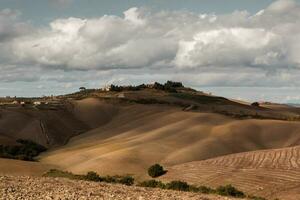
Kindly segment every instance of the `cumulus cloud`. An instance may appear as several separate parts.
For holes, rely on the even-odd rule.
[[[99,18],[87,19],[74,18],[58,19],[52,22],[49,28],[15,41],[13,45],[15,56],[20,58],[22,62],[30,63],[53,68],[85,70],[90,69],[98,69],[98,70],[119,68],[170,67],[176,67],[181,69],[192,68],[200,68],[209,66],[226,67],[240,66],[265,68],[271,70],[278,67],[299,67],[298,51],[300,38],[298,33],[300,25],[300,7],[291,0],[279,0],[258,14],[252,15],[244,11],[236,11],[232,14],[222,15],[203,14],[183,12],[168,12],[164,11],[155,13],[139,8],[132,8],[124,12],[124,17],[106,15]]]
[[[170,79],[177,79],[182,80],[193,86],[201,85],[212,86],[257,86],[292,85],[299,76],[300,54],[300,6],[291,0],[278,0],[259,12],[251,14],[246,11],[236,11],[232,13],[220,15],[205,13],[197,13],[181,11],[165,11],[155,12],[142,8],[131,8],[124,12],[123,16],[106,15],[95,18],[73,18],[57,19],[53,21],[46,27],[37,27],[30,29],[28,24],[18,20],[18,13],[8,10],[0,11],[0,51],[5,53],[6,63],[0,63],[0,66],[28,66],[28,68],[43,71],[47,70],[47,74],[42,74],[40,79],[58,81],[79,79],[83,82],[91,77],[92,81],[102,78],[107,82],[114,80],[121,82],[140,82]],[[54,74],[56,70],[65,71],[66,75],[60,78]],[[1,46],[1,41],[6,43],[5,48]],[[63,4],[69,2],[59,0],[58,2]]]

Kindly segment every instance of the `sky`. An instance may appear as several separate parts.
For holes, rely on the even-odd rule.
[[[79,87],[96,88],[111,84],[125,85],[130,84],[135,85],[143,83],[163,82],[167,80],[182,81],[184,85],[225,97],[251,101],[270,101],[282,103],[300,103],[300,14],[300,0],[228,0],[224,1],[214,0],[105,0],[0,0],[0,96],[37,96],[62,94],[77,91]]]

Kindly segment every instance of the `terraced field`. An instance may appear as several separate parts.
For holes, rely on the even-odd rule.
[[[191,183],[203,185],[208,185],[215,187],[221,184],[231,184],[251,194],[262,196],[272,199],[277,198],[295,200],[300,199],[300,146],[288,148],[258,151],[235,154],[206,160],[204,161],[192,162],[174,166],[169,168],[169,172],[164,176],[163,180],[180,179]]]

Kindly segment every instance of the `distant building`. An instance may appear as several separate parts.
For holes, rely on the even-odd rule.
[[[35,105],[40,105],[44,102],[36,101],[32,103]]]
[[[104,91],[110,91],[111,90],[111,86],[109,85],[110,86],[105,86],[105,87],[101,89]]]
[[[17,104],[15,105],[19,104],[21,104],[19,103],[21,102],[16,100],[11,103],[13,104]]]
[[[23,105],[28,105],[32,103],[29,101],[21,101],[20,104]]]

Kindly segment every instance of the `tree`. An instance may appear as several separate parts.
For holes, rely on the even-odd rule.
[[[86,88],[84,87],[80,87],[79,90],[82,91],[86,90]]]
[[[91,181],[95,181],[96,182],[101,181],[101,180],[100,176],[95,172],[91,171],[87,173],[86,178],[87,180]]]
[[[245,197],[245,194],[241,191],[240,191],[231,185],[228,185],[224,186],[220,186],[216,189],[217,193],[218,194],[224,196],[242,197],[241,198]]]
[[[167,190],[168,189],[183,191],[188,191],[190,187],[186,182],[180,181],[173,181],[169,183],[166,186]]]
[[[261,105],[257,102],[255,102],[250,105],[252,106],[259,107]]]
[[[152,177],[153,178],[158,177],[165,174],[167,171],[163,169],[163,167],[161,165],[157,164],[153,165],[148,169],[148,175]]]
[[[182,83],[181,82],[177,82],[169,81],[169,80],[165,83],[165,87],[169,87],[173,88],[184,87]]]

